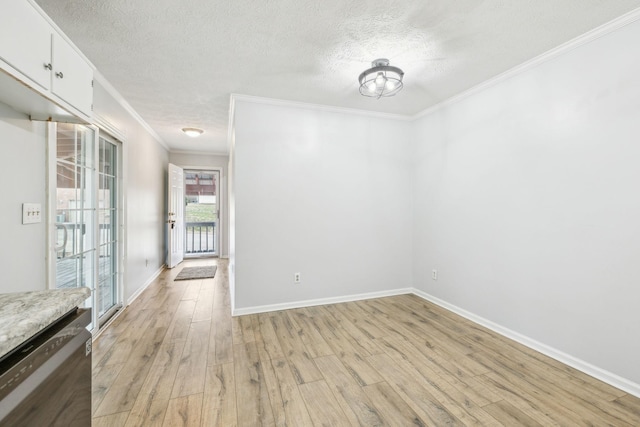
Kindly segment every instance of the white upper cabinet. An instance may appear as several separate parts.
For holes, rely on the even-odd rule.
[[[92,79],[93,81],[93,70],[75,50],[59,35],[54,33],[53,38],[52,55],[53,59],[52,82],[51,87],[53,93],[61,98],[81,111],[90,113],[92,108],[93,96]]]
[[[92,115],[93,91],[93,67],[50,21],[32,1],[22,0],[2,1],[0,3],[0,101],[37,119],[73,122],[90,122]]]
[[[3,2],[0,12],[0,58],[20,72],[45,89],[49,89],[51,82],[51,42],[52,28],[41,14],[25,1],[14,1],[10,2]]]

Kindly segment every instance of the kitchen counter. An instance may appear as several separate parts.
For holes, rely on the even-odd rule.
[[[89,288],[77,288],[0,294],[0,358],[31,337],[41,331],[77,306],[82,306],[83,302],[90,296],[91,292]]]

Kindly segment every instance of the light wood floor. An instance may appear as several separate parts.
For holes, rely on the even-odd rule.
[[[414,296],[401,296],[231,318],[230,314],[227,265],[223,260],[187,261],[184,265],[219,264],[215,279],[173,282],[181,267],[163,273],[94,343],[93,398],[93,426],[336,426],[553,425],[640,426],[640,400]]]

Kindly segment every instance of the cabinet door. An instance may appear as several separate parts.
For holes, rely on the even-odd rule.
[[[82,112],[90,116],[93,99],[93,89],[92,85],[93,75],[93,69],[64,39],[54,32],[53,37],[53,46],[52,50],[53,62],[52,92]]]
[[[51,63],[51,28],[48,21],[26,1],[3,1],[2,10],[0,14],[0,58],[33,81],[44,88],[49,90],[51,81],[51,72],[46,66]]]

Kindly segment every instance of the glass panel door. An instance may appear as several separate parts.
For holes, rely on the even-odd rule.
[[[218,194],[219,180],[219,172],[211,170],[185,170],[185,257],[204,256],[218,256],[219,215],[219,198]]]
[[[56,203],[55,220],[56,258],[55,273],[55,288],[83,287],[93,288],[94,263],[96,247],[94,234],[95,214],[95,194],[94,161],[95,131],[91,128],[79,125],[59,123],[56,132],[56,180],[55,199]]]
[[[101,318],[110,312],[118,303],[118,235],[118,182],[117,178],[118,166],[118,144],[101,136],[99,140],[98,177],[98,222],[99,226],[98,241],[98,299],[97,304],[98,316]]]
[[[62,123],[53,123],[50,128],[49,147],[49,168],[51,219],[51,245],[50,278],[55,288],[88,287],[92,290],[92,296],[86,305],[93,308],[93,322],[91,328],[102,324],[120,307],[119,282],[120,223],[119,182],[120,144],[103,136],[99,136],[96,127]]]

